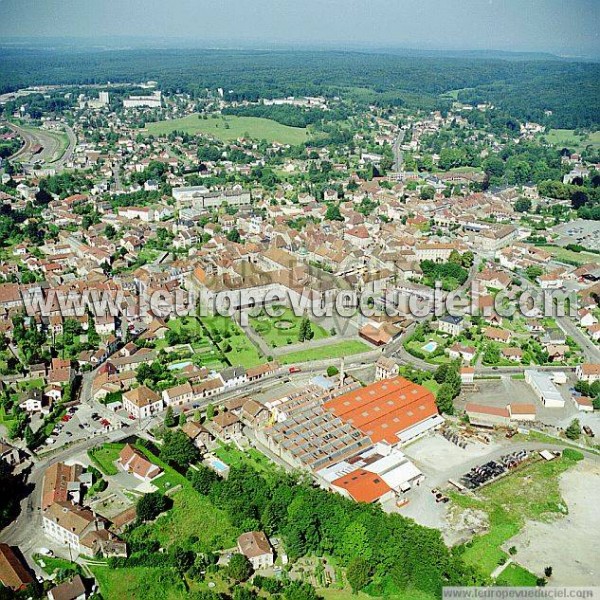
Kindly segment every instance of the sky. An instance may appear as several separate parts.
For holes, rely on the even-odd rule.
[[[69,38],[144,37],[166,38],[175,45],[185,38],[200,46],[219,46],[242,47],[248,45],[276,45],[354,47],[466,50],[492,50],[544,52],[573,56],[600,56],[600,0],[0,0],[0,39],[10,37],[65,37]]]

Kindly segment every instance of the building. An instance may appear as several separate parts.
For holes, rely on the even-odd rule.
[[[248,382],[248,380],[245,369],[240,366],[232,367],[228,367],[220,372],[219,375],[222,381],[225,388],[227,389],[241,385]]]
[[[138,419],[149,417],[163,410],[163,400],[159,395],[144,385],[142,385],[123,394],[123,408]]]
[[[240,535],[237,541],[238,550],[242,554],[250,561],[254,570],[271,567],[274,563],[274,555],[273,550],[266,536],[263,532],[250,532]]]
[[[0,581],[5,588],[8,588],[16,592],[23,590],[34,581],[32,576],[26,567],[10,546],[4,543],[0,543]]]
[[[591,398],[583,396],[572,396],[573,402],[578,411],[583,412],[594,412],[593,400]]]
[[[92,511],[86,508],[77,507],[68,502],[55,502],[43,511],[43,529],[45,534],[57,542],[69,546],[77,555],[84,552],[82,548],[81,542],[85,535],[94,531],[105,528],[105,522],[96,518]]]
[[[155,108],[160,108],[162,104],[161,99],[161,91],[156,91],[151,95],[147,96],[137,95],[133,95],[128,98],[123,100],[123,104],[124,108],[136,108],[140,107]]]
[[[212,419],[211,426],[215,434],[220,438],[225,441],[232,439],[240,435],[242,430],[242,423],[238,417],[231,412],[221,412]]]
[[[474,367],[461,367],[460,370],[461,384],[472,385],[474,384],[474,379],[475,371]]]
[[[181,406],[191,402],[194,398],[193,390],[190,383],[186,381],[186,383],[164,390],[162,394],[164,403],[167,406]]]
[[[464,320],[462,316],[445,315],[439,319],[438,324],[438,331],[454,336],[458,336],[462,331],[464,327]]]
[[[393,359],[383,356],[381,356],[376,363],[376,372],[375,379],[378,380],[386,379],[390,379],[398,375],[399,370],[399,366]]]
[[[560,392],[553,383],[551,375],[537,370],[525,369],[525,380],[531,387],[540,400],[543,402],[545,407],[552,408],[560,408],[564,407],[565,401]]]
[[[494,407],[473,403],[467,403],[465,410],[471,425],[482,427],[494,427],[496,426],[505,427],[510,425],[510,414],[508,408]]]
[[[179,207],[190,206],[197,209],[208,209],[217,208],[225,203],[229,206],[243,206],[250,205],[252,200],[251,193],[242,189],[241,186],[235,186],[231,189],[212,191],[203,186],[190,186],[173,188],[172,195]]]
[[[120,453],[118,461],[119,465],[126,471],[132,474],[143,481],[149,482],[163,473],[162,469],[148,460],[141,452],[134,448],[130,444],[126,444]]]
[[[389,486],[378,474],[370,472],[362,468],[360,468],[335,480],[331,484],[332,488],[347,497],[352,499],[357,502],[372,503],[378,501],[385,502],[394,498],[394,492]]]
[[[193,421],[187,421],[182,427],[182,431],[190,438],[199,449],[205,449],[214,439],[211,433],[201,424]]]
[[[45,472],[43,480],[41,506],[43,510],[47,508],[56,502],[65,502],[69,500],[73,500],[78,503],[80,499],[81,485],[80,478],[83,474],[83,467],[78,464],[68,466],[62,462],[58,462],[48,467]]]
[[[324,408],[346,423],[359,430],[374,443],[384,441],[391,445],[404,444],[443,424],[443,418],[439,415],[433,394],[424,387],[413,383],[402,377],[396,377],[392,379],[386,379],[341,395],[326,402]]]
[[[588,363],[584,363],[576,367],[576,375],[578,379],[591,383],[600,380],[600,364]]]
[[[86,587],[80,575],[78,575],[70,580],[64,582],[48,591],[48,596],[49,600],[85,600],[87,596]]]

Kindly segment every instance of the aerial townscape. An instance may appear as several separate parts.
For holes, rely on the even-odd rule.
[[[99,36],[113,2],[101,0],[75,34],[93,38],[88,44],[50,38],[44,25],[0,46],[0,598],[99,599],[294,600],[435,600],[449,587],[600,587],[600,146],[600,77],[598,36],[583,58],[531,42],[495,52],[350,48],[297,46],[206,47],[165,42],[104,42],[88,29],[98,17]],[[23,14],[13,0],[0,4],[0,32],[17,36]],[[75,23],[53,0],[43,0],[33,22]],[[577,0],[573,4],[583,41],[588,30]],[[379,45],[417,47],[416,37]],[[178,0],[169,9],[190,29]]]

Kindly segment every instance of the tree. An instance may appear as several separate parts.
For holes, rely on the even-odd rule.
[[[553,570],[552,566],[546,566],[544,570],[544,572],[545,576],[549,578],[550,577],[552,576]]]
[[[175,419],[172,406],[168,406],[165,413],[164,419],[164,423],[165,427],[173,427],[175,424]]]
[[[164,437],[162,446],[160,452],[160,458],[165,461],[181,468],[186,468],[189,464],[197,461],[199,457],[199,451],[188,436],[180,429],[175,431],[167,431]]]
[[[232,228],[227,234],[226,238],[230,241],[238,243],[240,242],[241,238],[239,231],[235,228]]]
[[[565,435],[568,439],[575,440],[579,439],[581,435],[581,428],[580,423],[578,419],[574,419],[570,424],[565,431]]]
[[[491,342],[486,345],[484,352],[483,357],[484,364],[485,363],[493,365],[497,364],[500,360],[500,349],[493,343]]]
[[[453,392],[452,387],[447,383],[443,383],[438,390],[436,398],[436,403],[440,412],[451,415],[454,414],[453,396]]]
[[[515,203],[515,210],[518,212],[523,213],[528,212],[530,211],[532,207],[532,203],[530,199],[526,198],[519,198]]]
[[[214,418],[215,414],[215,408],[213,404],[209,403],[206,408],[206,417],[207,421],[211,421]]]
[[[180,412],[178,423],[181,428],[186,423],[187,419],[186,415],[184,412]]]
[[[250,562],[246,556],[242,554],[233,554],[226,569],[227,576],[238,582],[242,582],[248,580],[252,574],[253,570]]]
[[[328,204],[325,216],[325,220],[336,221],[345,221],[340,211],[339,205],[335,204]]]
[[[353,593],[356,593],[363,589],[370,582],[370,573],[371,571],[369,563],[362,557],[355,557],[348,565],[346,573],[346,577],[352,589]]]
[[[329,377],[333,377],[339,374],[339,372],[338,368],[332,365],[327,368],[327,376]]]
[[[138,501],[136,507],[136,513],[138,520],[144,522],[153,520],[160,514],[170,509],[173,503],[171,499],[157,491],[143,495]]]

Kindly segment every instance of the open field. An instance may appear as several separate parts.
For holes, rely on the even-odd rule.
[[[487,533],[477,536],[465,544],[463,557],[466,562],[476,566],[488,577],[498,565],[509,558],[506,548],[514,545],[510,540],[532,521],[544,523],[549,527],[556,528],[555,520],[565,515],[567,509],[559,488],[559,477],[578,462],[574,458],[563,456],[551,462],[539,461],[527,465],[476,493],[476,498],[451,492],[452,501],[463,508],[485,511],[489,518],[489,529]],[[504,573],[507,579],[512,577],[519,582],[532,581],[530,575],[514,568]],[[519,547],[513,560],[519,562]],[[544,552],[538,556],[538,560],[544,562]],[[540,564],[542,572],[546,564]]]
[[[297,362],[304,362],[339,358],[370,351],[372,349],[360,340],[348,340],[341,342],[332,344],[316,348],[296,351],[285,354],[278,357],[279,362],[283,364],[289,364]]]
[[[300,144],[308,140],[309,136],[307,129],[286,126],[272,120],[263,118],[230,116],[215,118],[201,119],[196,113],[182,118],[148,124],[146,128],[146,134],[157,136],[166,135],[175,130],[191,134],[205,134],[226,141],[232,141],[242,137],[294,145]]]
[[[544,135],[548,143],[562,147],[566,147],[572,150],[581,150],[589,146],[596,148],[600,147],[600,131],[584,134],[583,140],[581,136],[575,134],[575,131],[571,129],[553,129]]]
[[[545,245],[540,247],[551,254],[557,261],[564,261],[568,264],[576,264],[580,265],[588,263],[593,263],[600,264],[600,255],[595,253],[582,251],[583,252],[576,252],[562,247]]]
[[[98,582],[103,597],[113,600],[130,600],[146,598],[159,598],[167,600],[182,600],[188,596],[184,584],[174,568],[139,567],[133,567],[114,569],[107,567],[92,566],[91,569]]]
[[[222,353],[230,362],[234,366],[242,366],[246,368],[252,367],[267,362],[260,355],[256,348],[241,329],[230,317],[216,315],[212,316],[205,316],[201,318],[201,322],[211,334],[212,340],[219,348]]]
[[[281,307],[281,317],[272,317],[263,313],[256,317],[250,317],[250,323],[252,327],[265,341],[271,347],[279,347],[298,342],[299,329],[302,321],[302,317],[297,317],[291,309]],[[313,340],[321,339],[329,337],[329,333],[321,326],[311,321],[311,327],[314,334]]]

